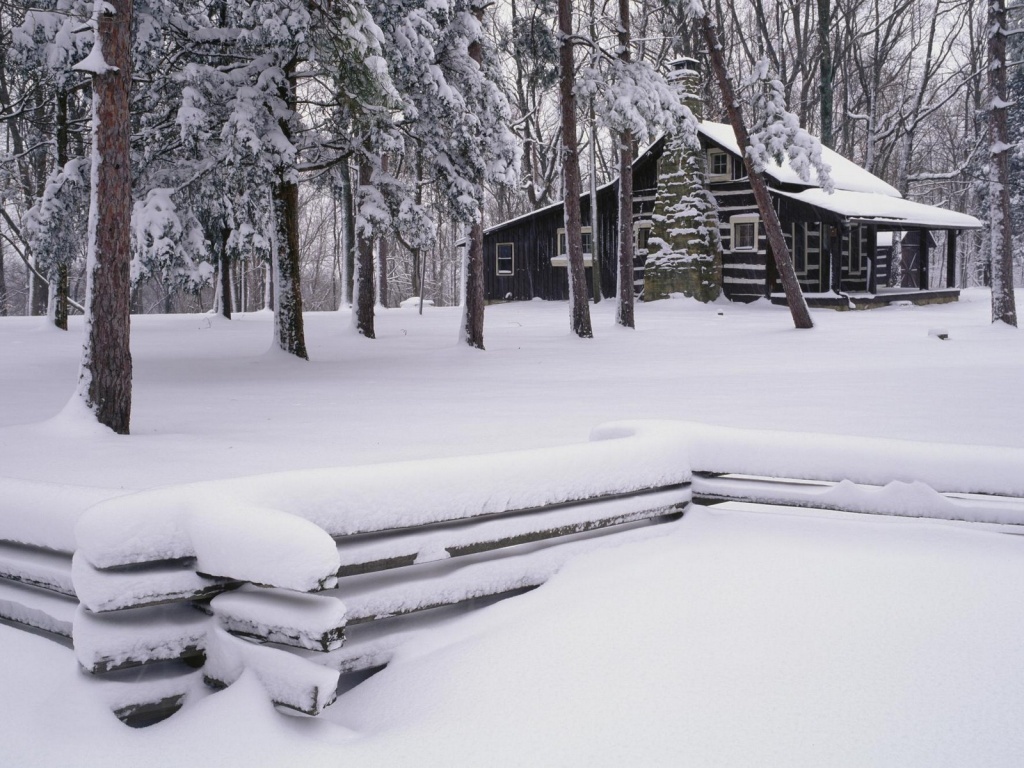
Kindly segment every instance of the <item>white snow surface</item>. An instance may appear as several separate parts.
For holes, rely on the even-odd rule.
[[[679,484],[690,479],[683,431],[654,422],[646,425],[624,425],[594,432],[594,441],[570,447],[546,448],[495,455],[280,473],[168,488],[122,497],[94,506],[77,524],[78,551],[98,568],[155,560],[196,556],[200,572],[269,585],[308,591],[329,580],[340,564],[330,536],[393,528],[487,514],[640,489]]]
[[[1024,538],[949,523],[807,512],[770,514],[696,509],[658,538],[610,547],[575,558],[540,589],[410,637],[387,669],[345,694],[318,719],[281,717],[270,705],[259,678],[246,672],[223,693],[196,692],[181,714],[140,732],[115,720],[100,689],[80,673],[72,651],[0,624],[0,716],[5,724],[0,763],[13,766],[496,765],[1020,766],[1024,761],[1024,734],[1016,722],[1024,703]],[[135,379],[132,437],[114,437],[58,415],[74,390],[82,324],[74,317],[68,334],[47,331],[41,318],[0,318],[0,475],[16,481],[142,492],[165,486],[363,464],[505,452],[583,443],[596,423],[659,418],[790,434],[788,446],[745,458],[782,463],[804,434],[925,442],[939,455],[985,446],[1024,449],[1019,392],[1024,379],[1024,342],[1019,332],[990,323],[988,292],[967,291],[959,304],[843,313],[816,312],[814,331],[794,331],[785,308],[665,301],[638,307],[635,333],[613,327],[613,301],[594,307],[595,339],[582,343],[566,331],[567,304],[535,302],[487,307],[486,353],[457,347],[458,308],[378,310],[376,342],[349,333],[346,313],[306,315],[310,363],[269,354],[271,317],[265,312],[228,321],[196,316],[132,318]],[[0,526],[37,528],[0,493]],[[948,342],[927,336],[938,325],[950,331]],[[208,630],[208,618],[196,612],[197,636]],[[885,461],[903,462],[895,448]]]
[[[82,486],[74,486],[59,482],[46,482],[30,481],[0,476],[0,540],[15,542],[72,554],[76,548],[74,528],[85,509],[100,501],[119,495],[117,490]]]

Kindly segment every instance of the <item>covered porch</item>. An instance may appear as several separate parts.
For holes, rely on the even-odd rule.
[[[810,307],[840,309],[870,309],[898,303],[932,304],[958,301],[959,293],[956,283],[958,238],[962,231],[980,229],[983,223],[972,216],[887,195],[843,190],[830,194],[816,188],[797,191],[772,190],[778,202],[780,217],[822,221],[822,272],[819,292],[804,292]],[[846,269],[853,261],[845,249],[851,230],[864,233],[863,261],[867,273],[854,280]],[[932,274],[935,240],[931,234],[944,232],[944,265],[940,260],[938,281]],[[773,286],[769,296],[773,303],[785,304],[785,296]]]

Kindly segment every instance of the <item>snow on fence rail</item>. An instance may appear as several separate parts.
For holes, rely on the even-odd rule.
[[[467,601],[498,598],[540,585],[576,554],[604,545],[671,531],[649,524],[676,519],[688,504],[735,501],[1024,525],[1024,451],[971,446],[939,446],[884,440],[744,431],[675,423],[643,422],[602,425],[585,444],[515,453],[278,474],[174,487],[129,494],[0,480],[0,618],[73,639],[79,663],[94,675],[105,700],[124,720],[171,712],[203,685],[226,686],[251,669],[277,704],[315,715],[333,700],[340,673],[386,664],[399,641]]]

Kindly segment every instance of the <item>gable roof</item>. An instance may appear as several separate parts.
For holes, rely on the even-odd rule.
[[[829,166],[835,192],[830,194],[821,189],[816,172],[812,167],[810,180],[802,180],[785,158],[781,165],[773,161],[765,170],[766,175],[779,184],[805,187],[796,192],[771,188],[772,193],[793,199],[835,214],[854,222],[868,223],[896,228],[978,229],[983,226],[980,220],[972,216],[939,207],[905,199],[898,190],[833,150],[821,146],[822,160]],[[701,121],[698,132],[703,136],[739,158],[741,153],[732,128],[729,124]]]
[[[770,193],[787,197],[858,223],[874,224],[893,229],[919,228],[932,229],[980,229],[983,225],[980,220],[972,216],[947,209],[905,199],[897,189],[845,157],[822,145],[822,160],[829,166],[835,192],[830,194],[821,189],[814,168],[808,181],[802,180],[785,158],[781,165],[772,161],[764,171],[770,178]],[[701,136],[737,157],[742,156],[731,124],[700,120],[698,131]],[[562,206],[562,200],[488,227],[485,234]],[[662,135],[639,153],[632,163],[634,168],[651,154],[660,155],[664,149],[666,136]],[[798,191],[783,191],[771,185],[771,181],[792,187],[804,187]],[[617,184],[618,177],[598,187],[599,192]],[[581,201],[589,198],[589,191],[581,194]]]
[[[876,194],[899,198],[903,197],[898,190],[838,153],[822,145],[821,150],[822,159],[831,169],[830,173],[835,189]],[[732,126],[728,124],[705,121],[700,121],[699,133],[738,157],[742,157]],[[785,158],[782,165],[772,162],[765,170],[766,174],[779,183],[803,186],[820,187],[815,169],[811,169],[811,176],[808,181],[802,180]]]

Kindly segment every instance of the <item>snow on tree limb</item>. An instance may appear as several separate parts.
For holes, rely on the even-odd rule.
[[[785,158],[803,181],[810,182],[812,170],[816,171],[819,185],[829,194],[834,191],[829,165],[822,160],[820,142],[799,125],[798,117],[786,109],[782,84],[778,79],[770,76],[767,58],[762,58],[749,78],[743,82],[743,86],[752,89],[754,94],[753,105],[756,117],[749,134],[750,143],[746,150],[758,171],[763,173],[772,160],[781,165]]]

